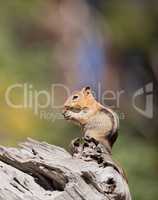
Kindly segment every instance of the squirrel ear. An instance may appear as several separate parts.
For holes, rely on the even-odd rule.
[[[85,91],[90,90],[91,90],[90,86],[86,86],[88,87],[85,87]]]
[[[91,93],[91,89],[90,86],[87,86],[83,88],[82,91],[85,95],[89,95]]]

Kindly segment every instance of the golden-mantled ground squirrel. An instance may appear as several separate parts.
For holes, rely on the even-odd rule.
[[[93,138],[100,142],[101,143],[106,146],[110,153],[113,145],[117,138],[118,133],[117,133],[119,126],[119,120],[117,115],[114,111],[107,107],[105,107],[98,102],[96,100],[93,95],[90,87],[86,87],[81,90],[77,92],[74,92],[67,100],[64,105],[64,109],[63,114],[66,120],[69,120],[81,126],[83,131],[84,136],[88,136]]]

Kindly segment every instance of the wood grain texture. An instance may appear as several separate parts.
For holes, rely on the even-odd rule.
[[[40,142],[30,139],[29,139],[24,143],[19,145],[19,148],[14,148],[0,147],[0,200],[129,200],[131,199],[128,185],[119,168],[112,160],[111,155],[107,154],[101,145],[90,139],[75,140],[72,144],[72,155],[62,148],[42,142]]]

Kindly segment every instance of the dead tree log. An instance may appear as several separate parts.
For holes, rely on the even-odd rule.
[[[110,154],[106,152],[102,145],[97,143],[95,140],[87,139],[78,139],[74,141],[72,147],[73,155],[70,154],[62,148],[42,142],[40,142],[30,139],[28,139],[25,143],[21,144],[19,148],[12,148],[0,147],[0,200],[129,200],[131,199],[127,183],[122,171],[112,159]]]

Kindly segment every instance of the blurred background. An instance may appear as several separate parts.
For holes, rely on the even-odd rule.
[[[158,133],[158,117],[157,113],[158,107],[157,95],[158,73],[158,2],[153,0],[149,1],[145,0],[122,1],[118,0],[36,0],[20,1],[16,0],[12,1],[6,0],[0,2],[0,119],[0,145],[17,145],[18,142],[30,137],[41,140],[67,148],[72,138],[80,136],[80,129],[64,120],[61,115],[62,106],[68,95],[67,89],[71,91],[78,89],[86,85],[90,85],[95,92],[96,96],[101,103],[114,109],[120,117],[120,126],[119,137],[114,147],[113,152],[114,158],[119,161],[126,171],[128,176],[130,188],[133,198],[137,200],[155,200],[158,196],[158,158]],[[36,105],[26,102],[25,106],[14,108],[7,103],[7,90],[16,84],[21,84],[11,89],[9,95],[9,100],[16,105],[20,105],[24,103],[24,98],[30,98],[34,102],[35,94],[40,91],[45,91],[38,94],[38,100],[40,105],[47,105],[42,107],[35,112]],[[46,91],[52,99],[52,104],[46,103]],[[134,93],[136,97],[133,105],[132,100]],[[28,93],[29,97],[24,95],[24,93]]]

